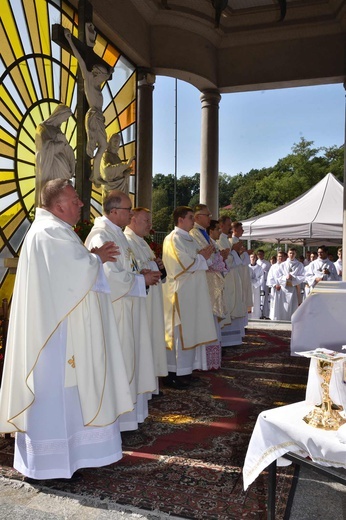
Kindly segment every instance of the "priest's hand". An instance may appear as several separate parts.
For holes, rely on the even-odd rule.
[[[103,264],[104,263],[108,261],[112,262],[116,262],[116,256],[120,255],[119,247],[115,245],[115,243],[111,241],[109,241],[104,243],[101,247],[95,247],[91,249],[91,253],[93,253],[99,256]]]
[[[232,245],[232,250],[233,250],[239,254],[242,252],[243,247],[244,247],[242,242],[240,241],[238,242],[237,242],[233,244]]]
[[[230,248],[226,248],[226,249],[221,250],[220,253],[224,261],[228,258],[230,252]]]
[[[161,272],[159,271],[153,271],[145,269],[141,271],[141,274],[143,274],[145,281],[147,287],[151,285],[157,285],[157,284],[161,278]]]
[[[154,260],[156,263],[159,269],[164,269],[164,265],[162,259],[159,257],[155,257]]]
[[[214,251],[214,247],[211,245],[209,245],[199,251],[198,253],[202,255],[206,260],[210,258],[210,257]]]

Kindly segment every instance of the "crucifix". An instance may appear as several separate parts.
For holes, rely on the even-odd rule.
[[[78,7],[78,38],[74,37],[71,33],[59,24],[53,24],[52,29],[52,40],[77,58],[79,66],[79,72],[77,78],[77,151],[76,174],[76,189],[83,203],[81,219],[90,220],[90,212],[91,180],[98,188],[100,184],[100,165],[102,156],[107,146],[107,140],[102,109],[103,100],[101,86],[111,76],[113,69],[92,50],[96,36],[92,22],[92,6],[88,0],[79,0]],[[92,172],[90,158],[93,157],[95,147],[97,149],[94,159],[94,166]]]

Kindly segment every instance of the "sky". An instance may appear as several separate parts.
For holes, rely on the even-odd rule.
[[[345,127],[345,91],[342,84],[237,93],[223,94],[219,106],[219,171],[232,176],[241,173],[246,174],[253,168],[259,169],[276,165],[277,161],[291,153],[292,146],[300,141],[301,137],[314,142],[314,147],[340,146],[344,143]],[[190,84],[179,80],[177,87],[177,176],[192,175],[200,171],[200,133],[201,115],[200,92]],[[154,91],[154,134],[153,173],[174,174],[175,170],[175,79],[157,75]]]

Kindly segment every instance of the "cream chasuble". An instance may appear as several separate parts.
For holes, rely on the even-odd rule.
[[[120,414],[127,412],[133,408],[128,382],[124,373],[125,367],[119,341],[116,323],[113,319],[109,294],[93,290],[102,265],[98,257],[89,253],[71,227],[44,209],[37,208],[35,220],[25,239],[20,255],[13,296],[4,370],[0,396],[0,432],[26,431],[27,417],[32,405],[36,408],[34,379],[36,366],[45,347],[63,322],[67,324],[66,359],[64,368],[65,388],[72,387],[78,388],[83,424],[87,426],[103,426],[113,423]]]
[[[146,306],[147,310],[152,343],[155,372],[156,377],[163,377],[167,375],[167,361],[165,345],[165,331],[163,305],[162,285],[161,281],[156,285],[150,286],[146,299]],[[128,227],[126,227],[124,233],[135,256],[140,269],[149,269],[159,271],[158,266],[154,260],[155,256],[153,252],[145,240]]]
[[[229,271],[225,278],[225,285],[224,296],[227,312],[226,318],[221,323],[221,328],[232,323],[232,319],[243,317],[245,312],[242,296],[242,285],[240,273],[233,255],[231,251],[226,261]],[[232,247],[226,234],[222,233],[217,243],[221,250],[227,249]]]
[[[242,295],[245,310],[245,314],[253,305],[252,285],[251,280],[250,273],[248,267],[250,263],[250,259],[249,254],[245,251],[240,255],[235,251],[231,252],[236,258],[237,268],[238,268],[242,283]],[[237,243],[241,240],[239,238],[234,236],[230,241],[232,245]]]
[[[167,273],[167,280],[163,287],[166,336],[166,347],[172,350],[174,342],[174,329],[178,325],[182,350],[192,349],[205,344],[215,342],[217,337],[206,277],[207,264],[203,257],[198,254],[199,246],[187,232],[176,227],[165,239],[163,245],[163,260]]]
[[[212,254],[208,263],[207,280],[213,313],[220,320],[225,318],[227,312],[224,297],[224,290],[225,282],[223,273],[227,273],[226,267],[224,267],[224,263],[220,254],[216,242],[214,246],[217,250]],[[211,239],[209,243],[199,229],[205,229],[195,223],[193,228],[190,232],[191,235],[199,245],[201,249],[213,243]]]
[[[106,262],[103,267],[111,289],[111,298],[115,315],[118,325],[120,340],[122,346],[128,378],[134,403],[137,401],[137,395],[153,391],[156,387],[153,357],[146,305],[144,297],[137,297],[141,293],[133,291],[139,271],[139,266],[122,230],[105,217],[99,217],[95,219],[94,226],[89,234],[85,243],[88,248],[99,247],[107,241],[112,241],[120,248],[120,254],[115,262]]]

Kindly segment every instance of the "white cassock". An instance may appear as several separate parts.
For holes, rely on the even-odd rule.
[[[0,432],[16,432],[14,467],[23,474],[34,479],[69,478],[78,468],[102,466],[119,460],[122,455],[118,416],[133,408],[120,342],[109,295],[110,289],[103,273],[102,264],[98,256],[89,253],[71,227],[44,209],[37,207],[35,220],[26,237],[21,251],[15,283],[0,399]]]
[[[235,256],[235,252],[231,251],[226,261],[229,271],[225,279],[225,299],[228,315],[228,316],[221,325],[224,326],[230,324],[234,319],[244,317],[245,311],[242,299],[242,283],[240,274],[237,268],[237,261]],[[223,250],[231,247],[229,240],[227,235],[222,233],[217,243],[221,250]]]
[[[261,267],[257,264],[253,265],[249,264],[249,269],[251,280],[252,287],[253,305],[249,318],[255,319],[259,319],[261,316],[261,294],[260,296],[262,282],[263,282],[264,273]]]
[[[221,322],[222,334],[222,346],[228,346],[241,344],[245,331],[245,326],[248,320],[247,313],[247,309],[243,297],[243,288],[242,279],[240,271],[241,261],[238,254],[234,251],[230,251],[226,263],[229,270],[225,278],[225,285],[224,296],[227,313],[226,318]],[[217,243],[220,249],[222,250],[232,247],[227,234],[221,233]]]
[[[145,300],[146,296],[145,279],[139,272],[135,257],[121,228],[112,223],[106,216],[95,218],[94,225],[86,240],[86,245],[90,250],[94,247],[99,247],[107,241],[112,241],[120,248],[120,254],[115,262],[106,262],[103,267],[111,289],[111,298],[116,319],[125,362],[128,379],[135,407],[134,411],[121,417],[120,424],[121,431],[133,430],[138,428],[138,423],[143,422],[148,415],[148,399],[156,386],[152,348]]]
[[[152,343],[155,374],[156,378],[167,376],[167,361],[165,343],[165,334],[163,304],[162,284],[160,280],[157,285],[150,286],[148,292],[146,299],[146,304]],[[128,227],[126,227],[124,233],[139,265],[140,270],[145,269],[150,269],[154,271],[160,271],[154,259],[156,257],[145,240]]]
[[[323,278],[323,281],[337,281],[339,280],[336,269],[334,263],[327,259],[319,259],[319,258],[309,263],[307,267],[305,273],[305,277],[306,281],[311,288],[315,287],[316,284],[315,279],[318,278]],[[329,275],[323,273],[324,268],[328,269],[330,273]]]
[[[284,296],[283,303],[283,315],[282,319],[285,320],[290,321],[292,315],[298,307],[301,302],[301,283],[303,283],[305,279],[304,265],[296,259],[292,260],[288,259],[280,264],[279,281]],[[288,275],[292,275],[292,280],[287,280]]]
[[[273,264],[269,270],[267,278],[267,285],[270,289],[270,305],[269,318],[272,320],[285,320],[286,313],[284,309],[284,301],[285,297],[280,284],[279,279],[281,275],[280,268],[283,263],[277,263]],[[280,289],[276,289],[276,285],[280,285]]]
[[[334,261],[334,265],[337,273],[338,279],[339,280],[341,281],[342,279],[342,260],[338,259],[335,263]]]
[[[166,339],[168,370],[175,373],[179,376],[191,374],[194,369],[207,370],[205,348],[200,347],[217,341],[217,333],[215,328],[206,275],[208,267],[207,263],[203,256],[198,254],[199,245],[187,232],[177,227],[165,238],[163,245],[163,260],[167,273],[167,279],[163,287]]]
[[[257,264],[261,266],[264,272],[264,278],[262,284],[261,289],[264,293],[263,302],[263,316],[267,318],[268,316],[269,318],[269,292],[267,284],[267,277],[269,270],[271,266],[270,262],[264,259],[260,261],[259,257],[257,260]]]
[[[242,284],[242,294],[244,313],[244,326],[246,326],[248,321],[248,311],[253,305],[253,299],[252,282],[250,278],[250,273],[248,267],[250,263],[250,259],[249,254],[245,251],[239,255],[236,251],[232,252],[236,259],[236,263],[238,267],[241,278]],[[232,245],[239,242],[240,240],[239,238],[234,236],[229,240]]]

